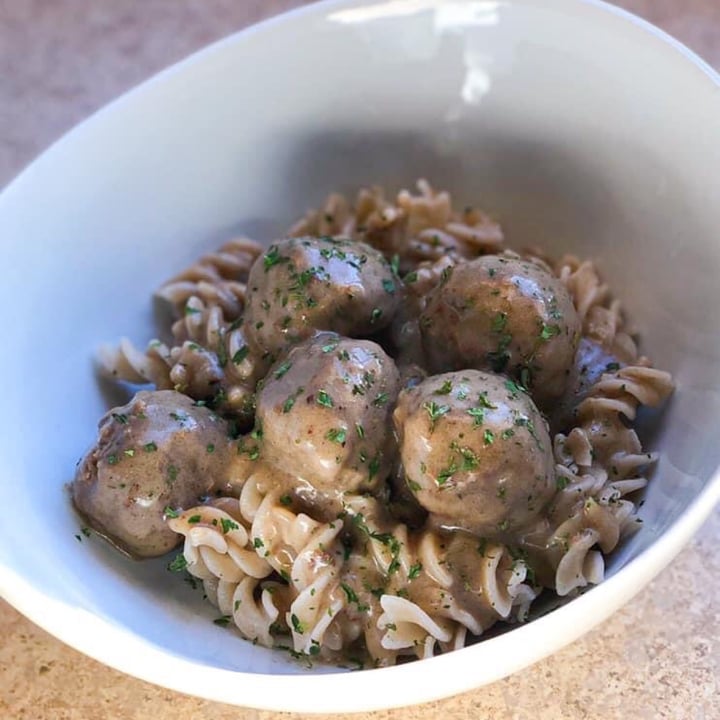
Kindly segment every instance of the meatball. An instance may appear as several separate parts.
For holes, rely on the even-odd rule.
[[[164,518],[165,507],[184,508],[195,503],[218,483],[223,481],[230,456],[230,443],[225,422],[205,407],[199,407],[188,397],[172,390],[138,392],[128,404],[110,411],[100,420],[98,442],[81,462],[71,488],[74,505],[91,527],[123,551],[138,558],[161,556],[171,550],[181,538],[167,527]]]
[[[444,280],[432,291],[420,319],[423,344],[432,373],[471,368],[509,374],[523,384],[541,407],[546,408],[563,394],[580,336],[580,321],[571,298],[563,283],[540,264],[509,256],[485,256],[456,266],[446,273]]]
[[[261,455],[262,460],[297,478],[295,490],[299,496],[325,513],[342,510],[342,494],[375,490],[389,473],[397,452],[390,428],[390,417],[400,386],[399,374],[393,362],[377,344],[366,340],[345,339],[330,333],[321,333],[318,337],[295,346],[269,373],[257,397],[257,421],[262,433]]]
[[[552,409],[548,415],[552,428],[558,432],[566,432],[572,425],[577,407],[587,395],[591,387],[600,380],[603,374],[614,372],[625,365],[618,358],[609,352],[598,343],[584,336],[580,341],[571,370],[569,381],[564,394]]]
[[[400,286],[389,264],[379,252],[367,245],[346,239],[304,237],[282,240],[272,245],[253,265],[248,280],[248,295],[243,326],[252,347],[260,353],[275,359],[289,346],[312,336],[318,330],[334,331],[344,335],[361,336],[373,334],[389,325],[400,301]]]
[[[492,536],[521,528],[537,517],[552,496],[555,488],[554,465],[551,442],[545,421],[528,395],[512,381],[502,376],[475,370],[467,370],[430,377],[416,387],[402,392],[393,417],[400,444],[400,452],[408,486],[435,523],[453,529],[462,529],[480,536]]]

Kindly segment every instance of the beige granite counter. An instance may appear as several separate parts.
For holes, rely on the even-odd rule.
[[[716,511],[697,537],[643,593],[599,628],[551,658],[494,685],[447,700],[411,708],[355,716],[359,718],[424,719],[571,720],[628,718],[647,720],[720,720],[720,512]],[[297,0],[0,0],[0,187],[55,138],[92,111],[160,69],[213,40],[260,19],[305,3]],[[192,718],[277,720],[291,715],[236,708],[186,697],[117,673],[59,643],[0,600],[0,718],[44,720],[188,720]],[[644,16],[683,40],[718,68],[720,64],[720,0],[624,0],[620,4]]]

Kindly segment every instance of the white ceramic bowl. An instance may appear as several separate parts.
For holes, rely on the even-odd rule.
[[[717,75],[678,43],[637,19],[601,3],[572,0],[353,0],[312,6],[231,37],[161,74],[82,124],[31,165],[0,197],[0,304],[6,314],[0,374],[4,381],[0,434],[3,539],[0,545],[0,593],[35,622],[69,644],[111,666],[167,687],[229,703],[286,710],[349,711],[416,703],[488,683],[535,661],[580,636],[626,602],[676,554],[720,498],[718,423],[720,416],[720,202],[720,88]],[[216,612],[164,570],[164,561],[133,564],[98,541],[76,542],[79,525],[63,490],[78,458],[93,440],[105,402],[92,371],[97,343],[124,335],[146,341],[153,333],[149,296],[159,282],[237,230],[270,239],[332,188],[352,189],[363,183],[407,184],[422,175],[498,215],[512,244],[532,243],[596,258],[643,334],[645,351],[676,376],[678,390],[648,441],[664,453],[643,507],[644,529],[611,558],[607,582],[544,617],[459,652],[388,669],[349,673],[326,667],[305,671],[280,653],[253,646],[210,622]]]

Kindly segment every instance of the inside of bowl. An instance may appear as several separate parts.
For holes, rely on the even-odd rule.
[[[383,184],[393,191],[423,177],[452,192],[457,204],[479,205],[500,219],[511,247],[533,245],[595,259],[641,333],[643,351],[675,376],[678,390],[663,412],[642,417],[643,435],[662,455],[641,511],[645,526],[611,558],[610,574],[650,545],[678,518],[720,465],[720,448],[712,429],[720,411],[720,283],[719,140],[720,100],[702,71],[681,57],[680,51],[620,17],[589,3],[567,13],[568,2],[422,2],[414,12],[392,12],[397,3],[358,2],[318,8],[220,44],[156,79],[92,119],[48,152],[0,197],[0,245],[6,276],[0,294],[7,312],[2,372],[7,384],[0,442],[2,494],[11,511],[0,553],[0,565],[40,590],[49,601],[93,613],[175,654],[211,666],[255,672],[303,672],[301,664],[245,642],[211,621],[219,614],[161,560],[138,564],[83,536],[63,486],[72,479],[75,463],[92,442],[107,399],[92,370],[97,345],[125,335],[142,344],[155,334],[150,296],[155,287],[200,254],[240,232],[268,242],[331,190],[352,191],[365,184]]]

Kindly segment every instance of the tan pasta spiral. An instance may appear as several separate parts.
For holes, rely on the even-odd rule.
[[[229,321],[235,320],[241,316],[245,303],[246,283],[250,268],[262,251],[262,246],[255,241],[245,238],[238,238],[227,243],[213,253],[204,256],[191,266],[162,285],[156,292],[156,296],[168,302],[173,307],[177,317],[181,316],[189,299],[194,296],[201,299],[207,306],[218,306],[222,310],[224,318]]]
[[[643,471],[657,460],[655,453],[643,453],[639,439],[634,430],[626,426],[626,422],[635,419],[638,405],[658,406],[672,392],[673,384],[669,373],[644,366],[630,366],[602,376],[578,407],[578,425],[566,435],[557,434],[554,444],[559,491],[551,508],[545,528],[530,536],[531,546],[546,545],[543,560],[549,564],[554,573],[554,585],[558,595],[566,595],[576,589],[602,580],[604,571],[603,555],[613,551],[622,536],[633,525],[635,504],[623,497],[642,488],[648,483]]]
[[[368,243],[390,257],[397,255],[404,271],[412,270],[420,262],[437,260],[445,255],[470,259],[484,253],[497,252],[503,246],[503,235],[499,225],[485,214],[474,208],[466,208],[461,211],[453,210],[449,193],[434,191],[427,181],[422,179],[417,182],[418,192],[414,194],[407,190],[400,190],[393,203],[386,199],[383,190],[377,187],[360,189],[353,207],[345,197],[334,193],[328,197],[323,208],[310,211],[289,230],[289,235],[296,237],[307,235],[342,235]]]

